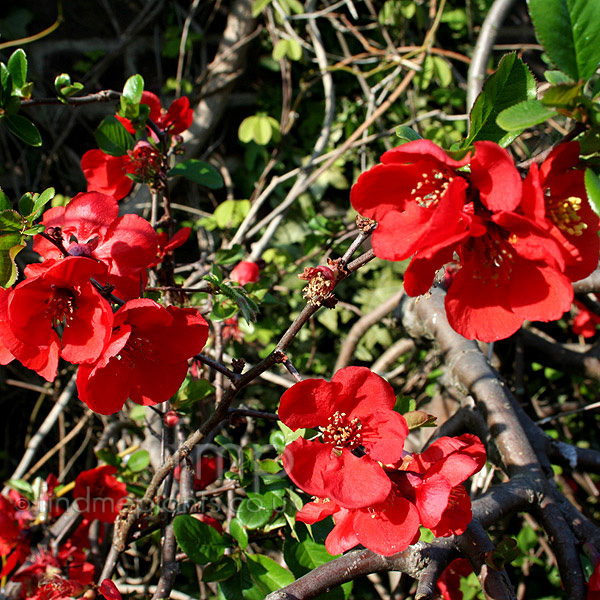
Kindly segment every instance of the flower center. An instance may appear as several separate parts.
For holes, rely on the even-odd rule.
[[[154,353],[155,349],[149,339],[136,336],[132,333],[125,345],[115,357],[124,364],[132,368],[135,368],[142,363],[155,361]]]
[[[345,447],[351,450],[359,447],[362,443],[360,431],[362,427],[361,421],[357,418],[349,420],[346,413],[336,411],[328,420],[328,425],[322,429],[323,441],[334,446],[336,448],[340,448]]]
[[[561,231],[577,237],[583,234],[584,230],[587,228],[587,224],[582,221],[581,216],[577,213],[580,211],[582,204],[581,198],[575,197],[570,197],[563,199],[550,197],[550,189],[546,191],[546,202],[548,217]]]
[[[512,266],[514,258],[512,248],[517,242],[517,238],[513,233],[505,240],[496,232],[491,231],[486,235],[474,240],[472,251],[473,255],[477,255],[477,265],[474,271],[473,278],[480,280],[484,285],[491,281],[496,287],[507,282],[512,272]]]
[[[48,304],[45,313],[52,321],[53,325],[56,326],[63,324],[67,325],[73,319],[73,315],[76,309],[76,294],[70,289],[64,288],[60,288],[53,286],[52,294],[46,302]]]
[[[411,190],[411,194],[418,205],[424,208],[429,208],[438,204],[441,199],[446,192],[448,187],[452,181],[453,177],[434,168],[430,173],[425,172],[421,174],[421,179],[417,181],[416,187]]]

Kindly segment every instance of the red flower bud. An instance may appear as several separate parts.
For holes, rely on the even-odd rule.
[[[179,422],[179,416],[177,412],[173,410],[167,412],[164,416],[164,422],[165,426],[171,428],[176,426]]]

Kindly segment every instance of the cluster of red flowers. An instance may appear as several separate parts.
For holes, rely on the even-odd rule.
[[[474,143],[475,151],[456,161],[429,140],[418,140],[388,151],[381,157],[381,163],[361,175],[351,193],[351,203],[359,213],[379,222],[373,234],[373,250],[378,257],[398,261],[413,257],[405,273],[404,285],[408,294],[415,296],[428,292],[438,270],[454,260],[459,266],[446,297],[447,318],[454,329],[469,339],[492,341],[509,337],[527,320],[549,321],[558,319],[570,308],[573,297],[571,282],[583,278],[597,267],[599,251],[598,218],[587,202],[583,171],[576,169],[579,159],[579,146],[577,142],[564,143],[555,148],[541,166],[532,165],[524,182],[507,152],[495,143],[484,141]]]
[[[485,447],[475,436],[467,434],[454,438],[442,437],[431,444],[423,453],[410,455],[402,450],[409,430],[405,418],[393,410],[396,400],[393,390],[385,380],[363,367],[347,367],[337,372],[331,380],[311,379],[297,383],[282,395],[279,411],[280,420],[295,431],[304,427],[320,431],[317,439],[298,438],[286,447],[283,457],[284,468],[294,483],[316,498],[298,513],[297,519],[311,524],[333,515],[335,526],[326,539],[326,548],[332,554],[338,554],[360,544],[380,554],[390,555],[403,550],[419,539],[421,525],[431,529],[436,536],[461,535],[472,518],[470,499],[462,483],[486,463]]]
[[[182,240],[174,238],[160,249],[157,234],[146,220],[136,215],[118,216],[117,200],[112,197],[94,192],[77,195],[66,207],[52,208],[45,213],[43,221],[48,234],[56,244],[40,236],[35,239],[34,248],[45,260],[25,268],[26,279],[10,290],[0,290],[0,364],[6,364],[15,358],[51,382],[56,376],[59,357],[80,366],[77,381],[79,396],[94,412],[111,414],[120,410],[128,397],[143,405],[162,403],[176,393],[187,372],[188,360],[202,349],[208,337],[208,324],[196,309],[161,306],[152,300],[139,298],[147,281],[146,268],[157,263],[168,249]],[[125,303],[114,313],[111,305],[101,291],[102,286],[110,286]]]
[[[81,596],[87,587],[93,584],[95,567],[86,559],[89,548],[89,528],[92,521],[98,519],[106,523],[113,523],[127,494],[126,485],[115,478],[116,469],[109,465],[83,472],[76,478],[72,496],[83,518],[75,532],[54,551],[42,546],[32,552],[31,544],[36,524],[39,520],[38,507],[32,504],[14,490],[10,490],[8,497],[0,496],[0,555],[3,564],[0,576],[21,584],[19,597],[30,600],[58,600]],[[104,580],[100,587],[103,595],[111,600],[120,600],[120,595],[115,585],[109,580]],[[46,501],[51,503],[57,481],[55,475],[50,475],[46,483],[48,489],[45,493]],[[50,509],[50,516],[57,517],[63,510],[46,505]]]
[[[149,141],[140,139],[132,150],[120,156],[109,155],[98,149],[87,151],[82,157],[81,166],[88,183],[87,190],[99,192],[110,195],[119,200],[128,195],[136,180],[154,186],[160,184],[161,174],[165,167],[162,154],[156,145],[158,138],[152,129],[148,128]],[[168,110],[163,109],[159,98],[154,93],[143,91],[140,104],[146,105],[150,108],[149,118],[164,135],[175,136],[190,128],[193,118],[193,111],[190,107],[188,98],[182,97],[171,103]],[[116,117],[130,134],[135,134],[136,130],[129,120],[116,115]]]

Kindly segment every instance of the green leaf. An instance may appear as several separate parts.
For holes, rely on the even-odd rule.
[[[279,123],[272,117],[265,115],[254,115],[243,120],[238,129],[238,136],[240,140],[245,143],[254,142],[258,145],[266,145],[273,139],[277,139],[279,135]]]
[[[173,524],[173,528],[177,542],[193,563],[201,565],[218,561],[224,554],[227,545],[224,540],[223,536],[210,526],[188,515],[180,515],[175,517]]]
[[[221,560],[215,563],[209,564],[202,570],[202,581],[206,582],[221,581],[227,580],[237,572],[237,566],[235,561],[229,556],[224,556]]]
[[[249,200],[224,200],[216,209],[213,216],[217,225],[221,229],[235,228],[240,225],[248,213],[251,207],[251,204]]]
[[[12,77],[8,69],[4,63],[0,62],[0,78],[1,92],[0,105],[5,107],[11,96],[12,95],[13,85]]]
[[[292,60],[299,61],[302,57],[302,48],[296,40],[290,39],[280,39],[274,47],[272,54],[273,59],[279,61],[285,56],[286,56]]]
[[[552,85],[556,85],[568,83],[573,83],[573,80],[567,75],[561,71],[555,70],[549,70],[544,72],[544,76],[547,81]]]
[[[48,188],[40,194],[35,194],[33,198],[34,202],[33,208],[29,216],[31,220],[35,219],[39,217],[45,205],[53,199],[55,195],[55,188]]]
[[[264,9],[273,1],[271,0],[254,0],[252,7],[252,17],[254,18],[261,14]]]
[[[541,101],[537,100],[529,100],[515,104],[504,110],[497,116],[497,124],[505,130],[522,132],[525,128],[534,126],[547,120],[557,115],[557,111],[543,105]]]
[[[241,522],[236,516],[230,521],[229,528],[229,533],[235,538],[239,545],[242,550],[246,549],[248,545],[248,534],[246,529]]]
[[[146,469],[150,462],[150,456],[148,450],[139,450],[130,455],[130,456],[126,463],[128,469],[134,473],[138,473]]]
[[[422,427],[433,427],[437,426],[436,421],[437,417],[429,414],[424,411],[418,410],[413,410],[403,414],[404,418],[405,417],[409,430],[413,430]]]
[[[278,590],[294,582],[295,580],[294,576],[287,570],[270,558],[263,555],[255,554],[246,556],[248,569],[252,578],[259,586],[265,595]]]
[[[508,134],[496,123],[496,119],[500,112],[519,102],[527,100],[534,100],[536,96],[536,82],[529,69],[522,60],[517,57],[514,52],[503,57],[499,64],[497,71],[485,81],[482,91],[476,100],[470,114],[470,131],[468,139],[463,143],[463,147],[469,147],[474,141],[483,140],[495,141],[504,147],[514,140],[520,132],[512,131]]]
[[[22,88],[27,82],[27,74],[28,64],[26,54],[22,49],[17,49],[11,55],[7,63],[7,68],[11,75],[14,87],[18,89]]]
[[[27,144],[36,147],[42,146],[42,141],[41,136],[36,126],[26,118],[20,115],[13,114],[6,116],[3,120],[9,130],[20,139]]]
[[[25,217],[29,216],[33,209],[34,205],[33,194],[29,192],[27,192],[20,198],[19,203],[19,211],[22,216]]]
[[[336,558],[329,553],[323,544],[312,539],[308,532],[307,527],[299,524],[296,530],[298,538],[297,541],[287,537],[284,543],[284,559],[296,577],[300,577],[319,566]]]
[[[412,141],[418,140],[423,138],[419,134],[410,127],[402,125],[404,126],[399,126],[396,130],[396,134],[400,139],[402,144]]]
[[[577,83],[568,83],[556,85],[553,86],[548,89],[541,100],[542,104],[549,106],[554,106],[564,108],[573,106],[575,100],[581,94],[583,86],[582,81]]]
[[[31,484],[23,480],[17,479],[11,479],[6,482],[7,486],[15,490],[30,500],[34,500],[34,492],[33,488]]]
[[[252,496],[244,499],[240,504],[236,515],[241,524],[250,529],[257,529],[262,527],[268,523],[272,516],[277,504],[282,505],[281,499],[275,494],[270,491],[263,495],[257,494],[252,494]]]
[[[236,243],[232,248],[228,249],[224,249],[218,250],[215,254],[215,262],[221,265],[227,265],[234,264],[238,262],[244,258],[244,250],[242,246]]]
[[[440,56],[435,55],[433,56],[434,72],[436,77],[443,88],[449,87],[452,82],[453,78],[452,74],[452,70],[450,66],[446,60]]]
[[[537,37],[550,58],[557,66],[574,80],[587,80],[594,74],[600,61],[600,46],[597,42],[598,33],[600,29],[600,10],[597,2],[586,0],[529,0],[529,11],[536,31]]]
[[[144,81],[141,75],[137,74],[128,78],[124,86],[121,99],[124,99],[127,103],[134,104],[139,104],[142,98],[142,94],[144,90]]]
[[[103,152],[112,156],[122,156],[134,148],[135,143],[134,139],[116,117],[109,115],[104,118],[94,133],[95,138],[99,148]]]
[[[122,459],[119,455],[107,448],[103,448],[95,451],[96,456],[98,460],[102,461],[111,466],[115,467],[120,468],[122,463]]]
[[[222,176],[214,166],[206,162],[195,159],[188,159],[177,164],[168,173],[169,177],[180,175],[185,177],[193,182],[207,187],[213,189],[217,189],[223,187],[224,183]]]
[[[600,179],[590,168],[586,168],[584,179],[587,196],[591,207],[596,214],[600,215]]]
[[[0,211],[9,210],[13,207],[8,197],[0,187]]]

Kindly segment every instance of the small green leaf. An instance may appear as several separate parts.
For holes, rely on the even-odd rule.
[[[503,129],[507,131],[516,131],[520,132],[527,128],[543,122],[557,115],[557,111],[545,106],[538,100],[529,100],[515,104],[504,110],[497,116],[497,124]]]
[[[206,162],[195,159],[188,159],[177,164],[168,173],[169,177],[180,175],[185,177],[189,180],[212,189],[217,189],[223,187],[224,183],[222,176],[214,166]]]
[[[0,106],[5,107],[11,96],[12,95],[13,85],[12,77],[8,69],[4,63],[0,62],[0,81],[1,91]]]
[[[42,138],[36,126],[26,118],[20,115],[13,114],[6,116],[3,120],[9,130],[16,136],[24,142],[31,146],[38,147],[42,145]]]
[[[238,138],[244,143],[254,142],[258,145],[267,145],[272,139],[277,140],[279,135],[279,123],[272,117],[263,114],[251,116],[243,120],[238,129]]]
[[[591,207],[596,214],[600,215],[600,179],[591,168],[587,168],[585,172],[584,181],[588,199]]]
[[[25,217],[29,216],[33,210],[34,205],[33,194],[29,192],[27,192],[20,198],[19,203],[19,211],[22,216]]]
[[[229,556],[224,556],[218,562],[207,565],[202,571],[202,581],[206,582],[223,581],[227,580],[237,572],[237,566],[235,561]]]
[[[451,66],[449,64],[444,58],[440,56],[434,55],[433,58],[434,68],[434,72],[437,79],[442,87],[445,88],[451,85],[453,78]]]
[[[252,578],[259,586],[265,595],[278,590],[290,584],[295,581],[294,576],[286,569],[267,556],[256,554],[246,556],[248,569]]]
[[[107,448],[105,448],[95,451],[96,456],[99,460],[104,462],[108,465],[113,466],[119,468],[122,463],[122,459],[119,455]]]
[[[238,262],[244,258],[244,250],[242,246],[236,243],[232,248],[228,249],[224,249],[218,250],[215,254],[215,263],[222,265],[227,265],[234,264]]]
[[[15,490],[30,500],[34,500],[34,492],[33,488],[31,484],[23,480],[17,479],[11,479],[6,482],[7,486]]]
[[[7,68],[11,75],[14,87],[18,89],[22,88],[27,82],[27,74],[28,64],[26,54],[22,49],[17,49],[11,55],[7,63]]]
[[[223,556],[227,545],[222,535],[212,527],[188,515],[180,515],[175,517],[173,524],[173,528],[177,542],[193,563],[201,565],[216,562]]]
[[[9,210],[13,207],[8,197],[0,187],[0,211]]]
[[[296,40],[290,39],[280,39],[274,47],[272,55],[273,59],[279,61],[285,56],[292,60],[297,61],[302,58],[302,48]]]
[[[229,526],[229,533],[235,538],[239,545],[242,550],[246,549],[248,545],[248,534],[246,529],[237,517],[231,520]]]
[[[403,414],[404,418],[405,417],[409,430],[413,430],[422,427],[436,427],[436,420],[438,418],[423,411],[419,410],[413,410]]]
[[[120,121],[111,115],[104,118],[94,133],[95,138],[99,148],[103,152],[112,156],[122,156],[134,148],[135,142],[134,138],[130,135]]]
[[[581,94],[583,86],[582,81],[577,83],[570,83],[555,85],[548,89],[541,100],[542,104],[549,106],[553,106],[561,108],[571,107],[576,99]]]
[[[544,77],[550,84],[555,85],[563,84],[568,83],[573,83],[573,80],[567,75],[561,71],[555,70],[549,70],[544,72]]]
[[[600,44],[596,43],[597,37],[600,30],[600,12],[597,2],[586,0],[529,0],[529,11],[539,40],[551,60],[564,72],[574,80],[587,80],[594,74],[600,61]]]
[[[142,98],[142,94],[144,90],[144,81],[141,75],[137,74],[128,78],[124,86],[122,96],[126,101],[132,104],[139,104]]]
[[[400,139],[402,144],[412,141],[419,140],[423,138],[415,131],[411,127],[402,125],[404,126],[399,126],[396,130],[396,134]]]
[[[273,1],[271,0],[254,0],[252,7],[252,17],[255,18]]]
[[[134,473],[138,473],[146,469],[150,462],[150,456],[148,450],[139,450],[130,455],[130,456],[126,463],[128,469]]]
[[[213,216],[216,222],[217,226],[221,229],[235,228],[240,225],[248,213],[251,207],[251,204],[249,200],[224,200],[216,209]]]
[[[264,495],[256,494],[252,494],[252,497],[245,498],[240,504],[236,515],[241,524],[250,529],[257,529],[262,527],[268,523],[273,514],[277,497],[270,492]]]
[[[31,219],[35,219],[39,217],[45,205],[53,199],[55,195],[55,188],[48,188],[40,194],[34,194],[34,204],[32,212],[30,214]]]
[[[499,64],[497,71],[485,81],[482,91],[476,100],[470,114],[470,132],[467,140],[463,143],[463,147],[468,147],[476,140],[486,140],[493,141],[505,146],[515,139],[519,133],[513,130],[508,134],[496,123],[496,119],[500,112],[519,102],[527,100],[534,100],[536,96],[536,82],[529,69],[522,60],[517,57],[514,52],[503,57]]]

